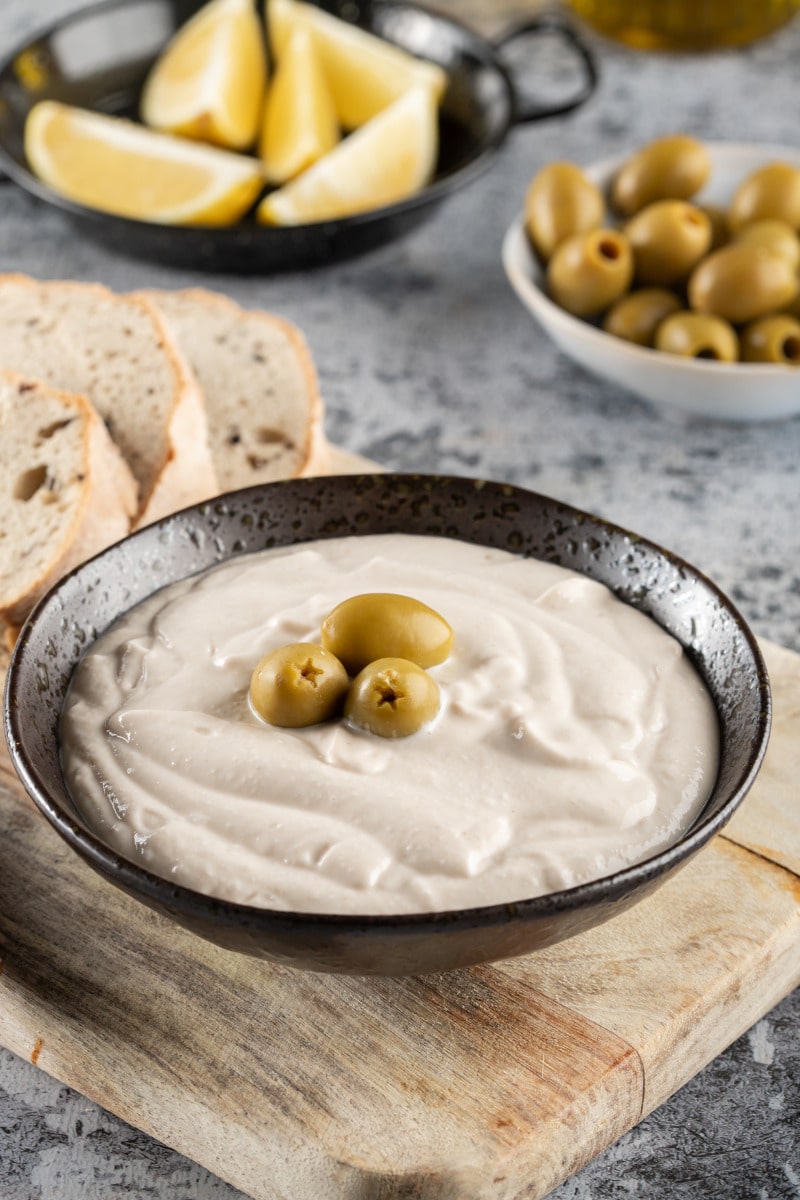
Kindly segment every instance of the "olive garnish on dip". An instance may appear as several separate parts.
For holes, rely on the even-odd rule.
[[[388,657],[371,662],[358,674],[348,693],[345,708],[345,716],[351,723],[379,736],[394,738],[409,736],[434,719],[440,709],[440,690],[434,678],[414,662],[402,658]]]
[[[269,724],[285,728],[302,728],[332,719],[342,712],[350,723],[381,737],[407,737],[435,718],[440,708],[440,688],[424,668],[440,664],[448,657],[455,637],[452,628],[436,611],[412,597],[388,593],[369,593],[351,597],[335,607],[322,622],[321,645],[294,643],[276,649],[263,658],[252,673],[249,696],[255,713]],[[351,684],[348,675],[357,676]]]
[[[262,658],[252,674],[250,686],[251,703],[258,715],[269,724],[286,728],[301,728],[329,720],[340,712],[349,686],[348,674],[339,659],[320,646],[308,643],[294,643],[278,648]]]
[[[440,664],[448,657],[453,643],[453,630],[437,612],[415,598],[391,593],[366,593],[349,598],[334,608],[322,624],[322,645],[341,660],[351,674],[356,674],[377,658],[394,657],[407,659],[424,668]]]

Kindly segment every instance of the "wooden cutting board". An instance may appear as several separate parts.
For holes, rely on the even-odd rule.
[[[424,978],[379,980],[312,975],[226,953],[186,933],[98,879],[61,841],[29,803],[0,747],[0,1043],[260,1200],[538,1200],[656,1107],[800,982],[800,655],[766,644],[775,702],[774,730],[764,767],[752,792],[728,829],[653,897],[604,926],[541,953],[501,964]]]

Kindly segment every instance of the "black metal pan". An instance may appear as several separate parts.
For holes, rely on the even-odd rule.
[[[441,108],[439,161],[433,182],[418,195],[397,204],[346,219],[288,228],[264,228],[248,217],[232,228],[175,228],[117,217],[91,210],[60,197],[35,177],[27,166],[22,142],[27,111],[40,99],[55,99],[104,112],[136,117],[140,90],[148,70],[170,37],[200,6],[197,0],[108,0],[62,18],[10,54],[0,68],[0,171],[27,191],[63,211],[89,235],[125,254],[194,269],[254,274],[310,266],[360,254],[409,231],[454,189],[468,183],[486,168],[513,126],[567,113],[587,101],[598,81],[592,56],[568,24],[550,16],[519,23],[494,42],[488,42],[457,23],[400,0],[328,0],[324,7],[447,69],[449,83]],[[549,105],[524,99],[500,54],[525,38],[553,33],[566,41],[576,59],[578,82],[574,94]]]

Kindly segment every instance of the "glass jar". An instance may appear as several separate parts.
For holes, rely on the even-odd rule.
[[[682,51],[703,50],[742,45],[773,32],[787,22],[800,8],[800,0],[568,0],[573,10],[583,19],[601,33],[640,49]]]

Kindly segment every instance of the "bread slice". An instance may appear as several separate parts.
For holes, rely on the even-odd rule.
[[[85,396],[100,414],[139,485],[138,526],[219,492],[208,445],[205,412],[198,386],[155,308],[144,299],[118,296],[100,285],[62,282],[41,282],[17,275],[0,276],[0,369],[16,371],[60,389]]]
[[[13,628],[20,625],[37,600],[63,573],[127,534],[138,507],[136,482],[98,415],[85,398],[62,392],[10,372],[0,372],[0,617]]]
[[[323,411],[314,364],[300,331],[287,321],[263,312],[244,309],[228,298],[199,288],[175,292],[148,291],[143,294],[157,306],[196,376],[205,399],[212,456],[220,487],[223,492],[273,480],[315,473],[321,460]]]

